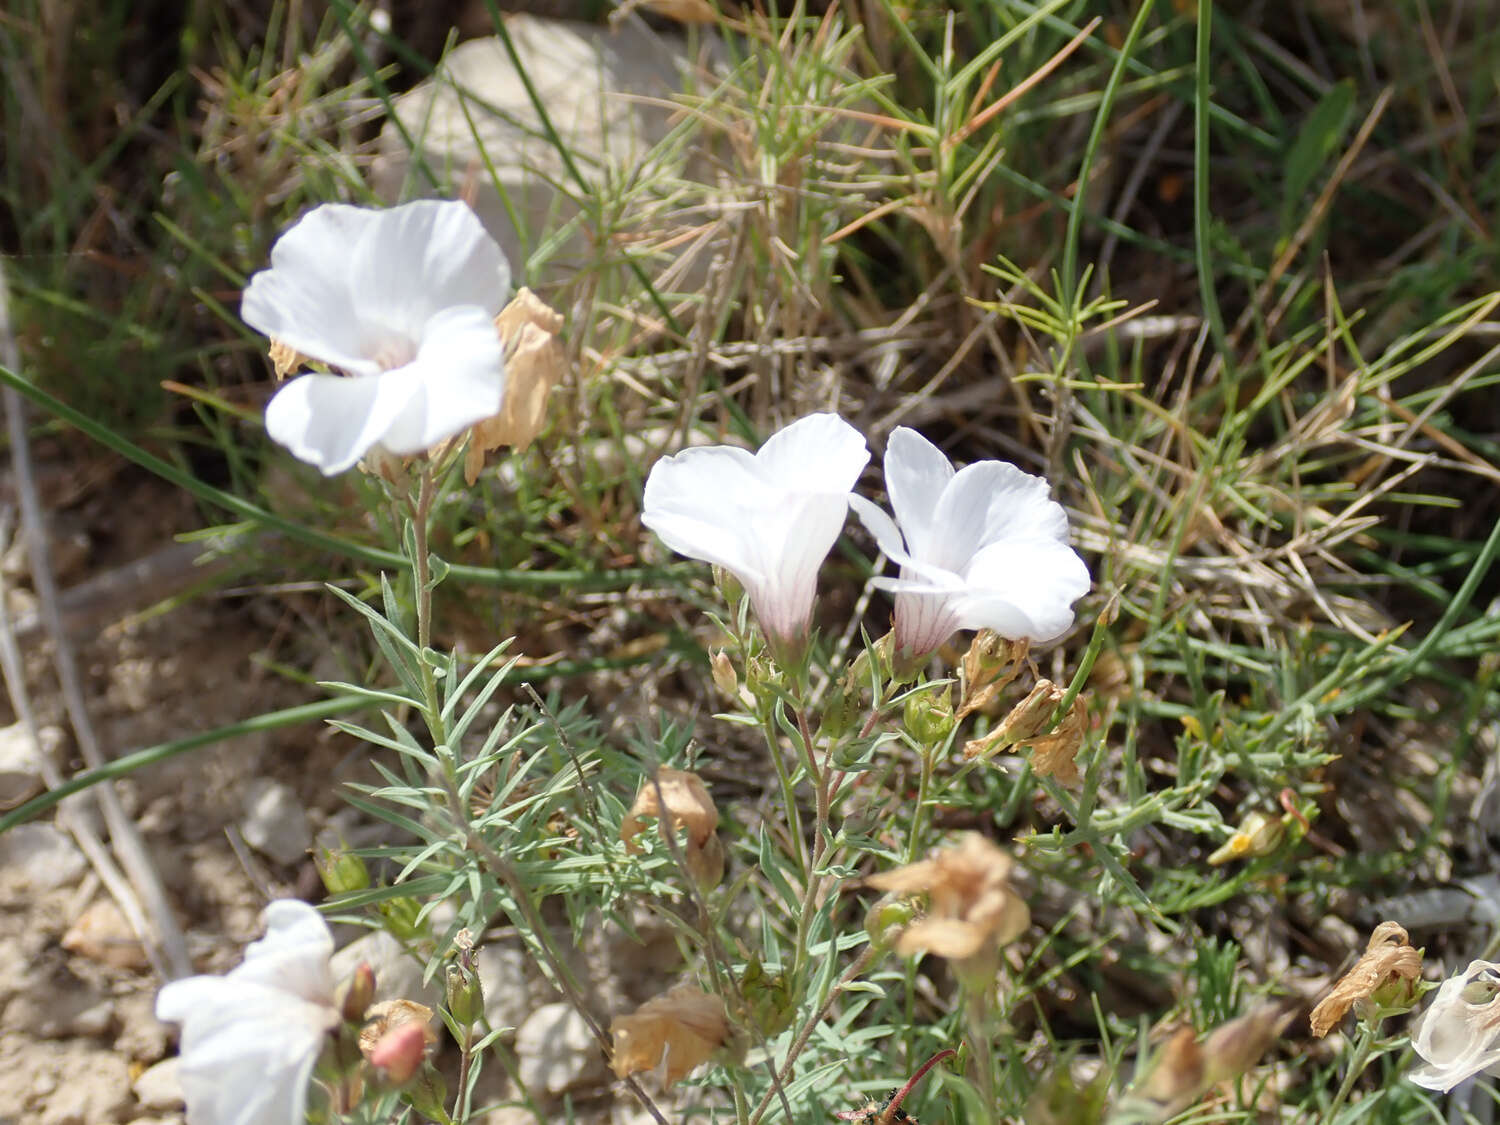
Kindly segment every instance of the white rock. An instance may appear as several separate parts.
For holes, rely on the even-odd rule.
[[[532,1093],[557,1094],[602,1082],[607,1074],[605,1058],[586,1021],[568,1003],[553,1003],[537,1008],[521,1025],[517,1034],[515,1050],[521,1080]]]
[[[517,1028],[535,1008],[530,998],[527,968],[530,958],[521,950],[513,947],[492,944],[482,947],[477,954],[477,967],[484,994],[485,1015],[492,1029]]]
[[[45,757],[55,753],[63,738],[61,730],[56,727],[44,727],[39,730],[37,739],[33,738],[26,724],[17,723],[0,729],[0,809],[8,809],[18,805],[41,790],[45,785],[42,764]]]
[[[537,1116],[525,1106],[510,1105],[497,1107],[475,1121],[475,1125],[542,1125]]]
[[[246,842],[279,864],[290,867],[305,858],[312,844],[312,833],[305,811],[290,787],[268,778],[260,778],[250,783],[246,793],[245,813],[240,825],[240,830]]]
[[[182,1107],[184,1100],[179,1070],[179,1059],[174,1056],[158,1063],[143,1072],[134,1082],[132,1088],[140,1107],[145,1110],[169,1110]]]
[[[86,859],[67,833],[50,823],[30,823],[17,826],[0,836],[0,871],[4,872],[7,882],[19,889],[48,890],[71,884],[81,877],[87,865]]]
[[[544,235],[553,233],[578,214],[577,186],[550,140],[503,43],[496,37],[470,39],[451,50],[432,76],[395,101],[396,122],[386,122],[371,173],[376,192],[391,201],[419,192],[447,191],[472,179],[477,190],[473,206],[517,270]],[[549,119],[590,185],[653,177],[643,166],[650,148],[666,137],[674,122],[672,100],[692,74],[714,68],[723,48],[712,34],[699,34],[703,61],[690,57],[685,36],[672,32],[653,32],[632,21],[616,29],[519,14],[506,18],[507,33]],[[548,273],[569,274],[589,259],[589,237],[580,229],[547,260]],[[501,197],[502,189],[520,221],[519,236]],[[413,159],[406,137],[414,138],[421,159]],[[632,206],[638,210],[646,200],[637,196]]]
[[[362,961],[368,963],[375,974],[377,1000],[407,999],[436,1008],[444,997],[440,976],[423,985],[423,965],[403,947],[397,939],[383,930],[374,930],[356,939],[333,956],[331,965],[335,982],[347,980]]]

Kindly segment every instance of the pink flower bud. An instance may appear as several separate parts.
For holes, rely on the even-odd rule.
[[[424,1061],[427,1047],[427,1038],[424,1025],[416,1021],[409,1021],[398,1025],[379,1039],[368,1053],[368,1061],[384,1075],[386,1082],[395,1086],[403,1085],[413,1077]]]

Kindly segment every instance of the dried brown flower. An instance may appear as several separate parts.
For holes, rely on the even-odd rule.
[[[730,1027],[722,999],[690,985],[678,985],[666,993],[652,998],[632,1013],[612,1019],[610,1030],[613,1040],[612,1069],[618,1077],[662,1067],[665,1086],[673,1085],[728,1042]]]
[[[688,830],[683,859],[689,873],[701,888],[715,886],[723,876],[724,853],[716,832],[719,815],[702,779],[695,773],[663,767],[658,770],[655,777],[645,780],[621,826],[621,839],[632,854],[641,850],[634,838],[644,830],[644,818],[656,818],[663,829],[675,833],[679,825]]]
[[[897,941],[897,951],[904,954],[931,952],[957,961],[988,954],[1018,937],[1029,926],[1029,909],[1008,883],[1014,860],[979,833],[967,833],[957,846],[938,851],[932,858],[867,878],[866,884],[891,894],[925,894],[930,904],[926,915],[907,926]]]
[[[431,1023],[433,1011],[425,1005],[404,999],[396,999],[378,1003],[369,1008],[366,1022],[359,1032],[358,1041],[361,1053],[368,1062],[380,1072],[386,1082],[398,1086],[410,1080],[425,1059],[428,1049],[437,1042],[438,1036]]]
[[[496,327],[505,343],[506,363],[506,383],[501,412],[472,426],[464,467],[466,481],[472,485],[482,470],[487,453],[506,444],[518,451],[524,451],[544,426],[548,396],[566,367],[566,353],[558,336],[564,317],[544,303],[529,289],[522,287],[496,318]]]
[[[1066,689],[1043,678],[990,734],[966,744],[963,753],[966,758],[988,757],[1006,747],[1019,744],[1032,746],[1032,769],[1039,776],[1056,778],[1060,783],[1072,786],[1082,781],[1075,760],[1082,744],[1087,718],[1085,697],[1080,693],[1056,727],[1052,727],[1052,717],[1066,695]]]
[[[403,999],[394,999],[376,1003],[367,1010],[365,1023],[359,1032],[359,1042],[361,1050],[367,1057],[375,1044],[390,1032],[406,1024],[415,1023],[424,1029],[424,1040],[429,1045],[436,1043],[438,1036],[431,1024],[433,1013],[432,1009],[420,1003]]]
[[[1323,1038],[1338,1024],[1353,1005],[1367,999],[1385,984],[1398,980],[1415,981],[1421,976],[1422,952],[1410,945],[1407,931],[1396,922],[1386,921],[1376,927],[1362,956],[1312,1011],[1310,1018],[1311,1030],[1316,1037]]]
[[[281,341],[272,338],[268,351],[269,357],[273,365],[275,377],[279,382],[308,364],[308,359],[293,348]]]
[[[997,694],[1014,681],[1024,667],[1030,641],[1024,639],[1012,641],[988,629],[981,629],[976,634],[962,661],[963,696],[956,716],[959,720],[989,704]]]
[[[1287,1025],[1295,1009],[1274,1001],[1217,1027],[1200,1044],[1191,1026],[1178,1028],[1154,1055],[1146,1072],[1122,1100],[1114,1119],[1148,1123],[1166,1122],[1200,1099],[1211,1087],[1236,1078],[1254,1066]]]

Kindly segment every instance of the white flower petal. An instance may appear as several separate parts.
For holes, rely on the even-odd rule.
[[[228,978],[192,978],[165,986],[157,1004],[159,1017],[184,1023],[179,1067],[192,1125],[285,1125],[303,1120],[309,1079],[325,1037],[333,1025],[331,1009],[305,1003],[286,993],[256,985],[237,984]],[[201,981],[207,986],[171,995],[169,991]],[[193,1004],[188,1011],[179,1010],[186,1001]]]
[[[271,250],[271,268],[253,275],[241,298],[241,316],[250,326],[308,356],[353,373],[373,374],[380,368],[374,358],[374,344],[358,312],[351,287],[350,258],[356,241],[379,221],[380,212],[337,204],[316,207],[281,235]]]
[[[198,976],[170,983],[157,994],[157,1018],[182,1024],[179,1068],[192,1125],[293,1125],[304,1119],[309,1079],[327,1034],[337,1025],[329,963],[333,940],[319,914],[305,903],[282,899],[266,908],[267,936],[247,949],[245,962],[224,977]]]
[[[1091,578],[1083,561],[1068,546],[1050,539],[1023,539],[998,541],[977,552],[964,575],[969,590],[956,610],[964,628],[989,628],[1009,638],[1043,642],[1055,639],[1073,625],[1072,604],[1090,589]]]
[[[857,494],[850,494],[849,503],[857,517],[875,539],[881,551],[889,558],[903,565],[912,561],[906,551],[902,534],[894,520],[881,508],[866,498]]]
[[[734,446],[692,448],[659,460],[649,472],[645,487],[642,522],[677,553],[726,568],[748,586],[765,580],[757,539],[753,536],[751,512],[770,506],[770,492],[757,476],[754,454]]]
[[[833,495],[819,493],[792,497],[776,510],[765,512],[758,526],[765,528],[759,551],[768,576],[752,592],[752,601],[764,629],[776,638],[791,639],[806,634],[815,597],[817,573],[843,528],[848,510],[847,492]]]
[[[412,363],[382,377],[388,379],[411,378],[419,387],[406,409],[396,416],[378,439],[380,444],[395,454],[412,455],[422,452],[500,411],[505,386],[503,345],[489,313],[478,307],[469,306],[444,309],[432,316],[422,328],[419,349]]]
[[[1500,1049],[1492,1049],[1473,1055],[1462,1063],[1439,1066],[1429,1064],[1421,1066],[1409,1073],[1408,1077],[1416,1084],[1432,1090],[1447,1091],[1474,1076],[1500,1063]]]
[[[933,652],[963,625],[957,613],[961,596],[953,593],[918,593],[902,592],[895,597],[894,629],[901,651],[916,655],[923,655]]]
[[[907,427],[897,427],[890,436],[884,462],[887,493],[897,520],[906,536],[908,546],[913,554],[926,556],[928,550],[928,538],[941,496],[955,474],[952,463],[938,448],[917,432]]]
[[[995,461],[980,461],[959,470],[942,494],[932,516],[933,525],[925,551],[912,551],[928,562],[958,571],[984,545],[1008,538],[1048,536],[1066,539],[1067,519],[1062,507],[1051,501],[1046,480],[1025,473],[1012,464]]]
[[[757,455],[731,446],[690,449],[659,461],[648,474],[641,521],[676,552],[726,568],[743,582],[763,630],[775,640],[792,646],[805,637],[811,615],[817,572],[848,516],[849,491],[869,458],[862,436],[835,414],[815,414],[796,421],[771,437]]]
[[[408,339],[418,339],[430,317],[444,309],[456,306],[477,306],[493,318],[501,309],[510,287],[509,268],[501,251],[470,207],[460,201],[421,200],[373,213],[378,220],[362,231],[347,262],[355,310],[368,322],[382,325]]]
[[[237,981],[260,984],[293,994],[311,1003],[324,1004],[334,991],[329,962],[334,950],[332,936],[322,915],[316,908],[300,900],[282,899],[269,902],[263,913],[266,935],[246,948],[244,962],[229,974]]]
[[[903,427],[894,432],[886,455],[887,483],[897,521],[866,500],[854,497],[850,503],[885,553],[901,566],[900,578],[879,577],[873,583],[894,593],[896,648],[911,658],[928,654],[957,629],[988,627],[1011,639],[1053,640],[1073,624],[1072,604],[1091,586],[1086,565],[1067,544],[1067,513],[1051,499],[1046,481],[1000,461],[980,461],[956,472],[938,449],[915,432]]]
[[[848,493],[869,461],[870,455],[864,437],[838,414],[814,413],[792,422],[769,437],[756,455],[759,476],[770,487],[790,492]]]
[[[270,438],[285,446],[299,459],[314,465],[328,476],[350,468],[381,439],[422,390],[419,379],[394,375],[348,376],[305,374],[290,381],[267,403],[265,424]]]
[[[1411,1046],[1426,1064],[1408,1074],[1414,1083],[1430,1089],[1447,1091],[1471,1077],[1500,1063],[1500,1025],[1497,1021],[1499,999],[1483,1004],[1469,1004],[1462,995],[1470,979],[1482,973],[1493,981],[1500,964],[1475,960],[1462,972],[1444,981],[1429,1004],[1413,1023],[1410,1032]]]
[[[745,588],[763,586],[768,578],[761,567],[757,544],[739,529],[681,512],[655,512],[642,515],[642,522],[676,553],[723,568],[736,576]]]

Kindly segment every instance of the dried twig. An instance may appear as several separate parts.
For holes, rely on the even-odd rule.
[[[2,400],[11,444],[12,464],[33,581],[41,617],[53,644],[54,662],[62,695],[81,755],[91,769],[107,764],[89,715],[72,644],[63,626],[57,587],[50,564],[46,523],[31,461],[24,402],[15,390],[6,386]],[[151,934],[141,934],[144,943],[165,965],[165,975],[174,978],[191,974],[192,968],[183,935],[174,918],[163,885],[143,842],[110,782],[104,782],[95,790],[116,858],[127,875],[150,922]],[[5,277],[0,269],[0,360],[13,371],[19,370],[19,354],[10,324]]]

